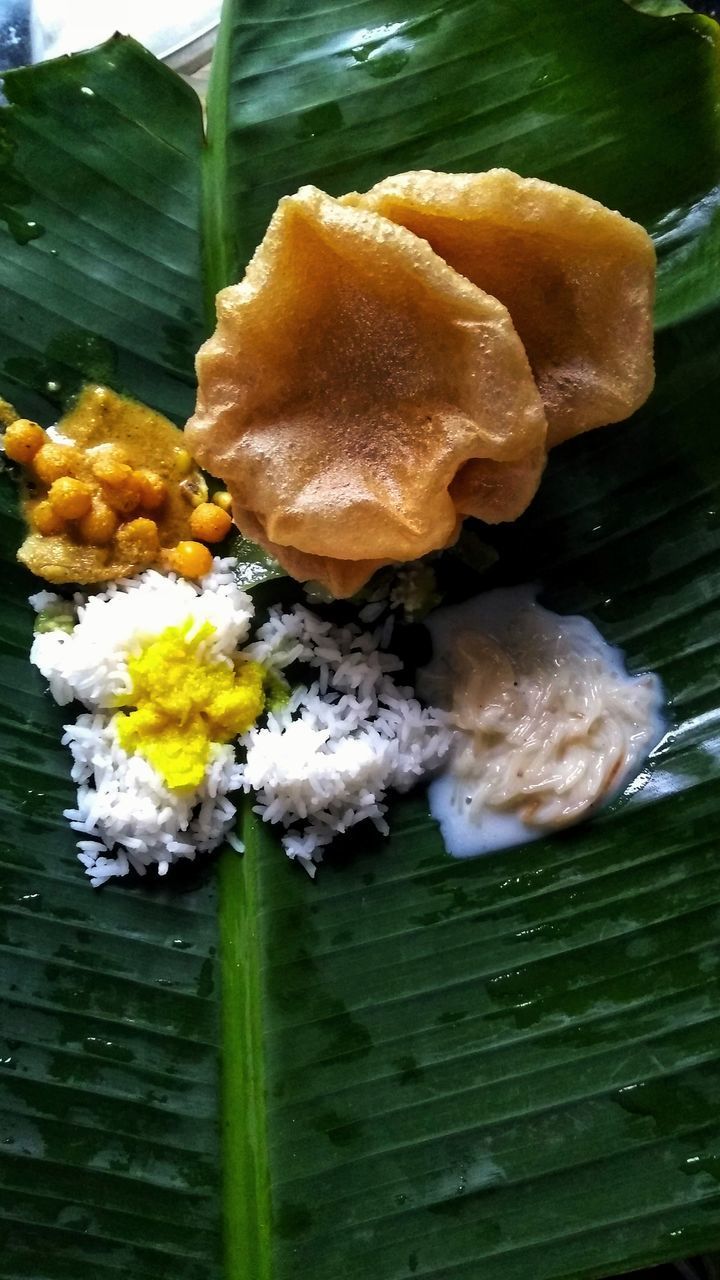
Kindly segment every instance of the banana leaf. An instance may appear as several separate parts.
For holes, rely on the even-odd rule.
[[[500,164],[576,186],[646,222],[660,250],[656,393],[635,420],[557,450],[538,499],[524,520],[495,537],[499,558],[487,583],[537,578],[554,608],[583,611],[626,650],[631,667],[658,669],[667,690],[671,732],[637,784],[592,823],[516,851],[461,863],[446,857],[421,792],[394,806],[391,840],[339,848],[312,883],[284,859],[270,833],[245,815],[246,857],[230,854],[169,883],[87,890],[60,813],[72,794],[58,732],[62,720],[27,661],[30,580],[12,561],[20,529],[10,478],[1,476],[5,592],[0,627],[2,806],[3,1105],[0,1214],[8,1230],[0,1276],[74,1279],[89,1262],[99,1274],[286,1280],[290,1277],[454,1280],[592,1277],[720,1246],[720,1064],[717,841],[720,731],[720,437],[717,27],[701,17],[639,13],[618,0],[452,3],[365,0],[298,13],[283,0],[226,3],[208,100],[207,147],[194,95],[130,40],[7,77],[2,135],[1,394],[47,422],[83,377],[98,377],[183,420],[193,400],[192,354],[210,318],[214,290],[239,275],[279,196],[310,180],[336,193],[408,167],[470,169]]]

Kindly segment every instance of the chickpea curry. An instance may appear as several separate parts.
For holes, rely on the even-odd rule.
[[[58,425],[46,432],[36,423],[15,417],[8,405],[0,406],[0,420],[6,424],[3,445],[7,456],[24,467],[26,484],[23,507],[29,530],[17,557],[34,573],[54,583],[90,583],[130,576],[156,563],[192,578],[208,572],[213,557],[201,542],[218,542],[230,531],[231,518],[219,493],[217,502],[207,502],[207,484],[186,449],[182,432],[157,412],[101,386],[86,386]]]

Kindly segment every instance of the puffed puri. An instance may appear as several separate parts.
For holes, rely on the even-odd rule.
[[[224,481],[233,498],[233,513],[240,530],[273,552],[295,578],[321,581],[336,596],[352,595],[382,565],[410,560],[452,544],[467,513],[490,522],[513,520],[524,510],[537,488],[545,461],[547,427],[543,404],[522,342],[505,305],[454,270],[423,239],[379,214],[341,203],[311,186],[281,201],[242,282],[218,294],[216,331],[197,353],[198,406],[186,429],[189,447],[202,465]]]
[[[581,193],[535,178],[527,178],[500,168],[466,175],[417,170],[387,178],[365,192],[342,196],[342,203],[387,217],[427,241],[435,252],[469,280],[505,303],[525,346],[545,407],[550,447],[590,429],[625,420],[645,402],[653,386],[653,307],[656,259],[652,241],[643,227]]]

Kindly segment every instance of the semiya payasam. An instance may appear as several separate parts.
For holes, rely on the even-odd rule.
[[[218,294],[216,332],[197,354],[198,402],[185,434],[198,461],[223,480],[233,497],[233,513],[240,530],[269,548],[297,577],[319,579],[337,595],[351,595],[380,565],[413,559],[453,543],[466,513],[491,522],[517,518],[536,489],[545,461],[546,420],[525,351],[504,305],[456,273],[419,238],[377,215],[346,207],[310,186],[282,200],[242,282]]]
[[[426,620],[433,639],[434,659],[421,675],[418,687],[423,695],[448,711],[450,723],[459,733],[448,770],[430,785],[430,808],[440,825],[447,850],[457,856],[468,856],[522,842],[577,821],[617,793],[662,736],[662,688],[654,674],[627,675],[621,652],[611,647],[585,617],[561,617],[537,605],[535,588],[523,587],[490,591],[461,605],[438,610]]]
[[[169,548],[183,560],[182,549],[189,544],[201,555],[197,573],[207,572],[212,558],[206,547],[183,541],[192,537],[195,503],[207,494],[206,483],[187,452],[182,432],[157,412],[101,386],[86,386],[57,426],[45,433],[38,424],[6,414],[5,453],[25,467],[28,482],[23,506],[30,530],[17,555],[32,572],[54,583],[91,583],[129,576],[160,560]],[[225,513],[217,510],[225,528],[231,523]]]
[[[422,236],[453,268],[506,305],[524,344],[545,405],[551,446],[589,429],[625,419],[644,403],[653,386],[652,311],[656,254],[649,236],[641,226],[577,192],[499,168],[476,174],[454,174],[420,171],[389,177],[363,194],[354,193],[342,198],[343,203],[373,211]]]

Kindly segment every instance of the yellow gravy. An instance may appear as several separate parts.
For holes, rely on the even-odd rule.
[[[57,443],[71,443],[78,447],[79,459],[73,473],[78,479],[93,482],[90,451],[99,445],[121,445],[132,468],[153,470],[165,482],[166,496],[159,510],[134,512],[128,519],[147,514],[157,525],[160,547],[165,549],[190,536],[188,523],[192,508],[192,489],[205,485],[202,477],[191,461],[185,447],[183,433],[163,416],[140,403],[121,396],[105,387],[90,384],[83,389],[68,412],[53,430],[51,438]],[[17,556],[33,573],[54,583],[76,582],[89,583],[130,576],[152,563],[157,557],[140,546],[118,548],[116,538],[104,545],[85,543],[69,528],[58,534],[45,535],[33,530],[33,509],[47,497],[47,488],[32,478],[26,488],[23,505],[30,530]]]

